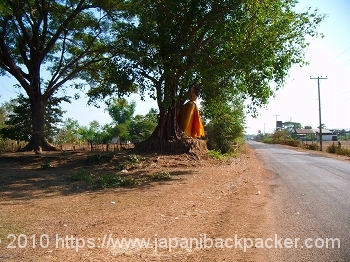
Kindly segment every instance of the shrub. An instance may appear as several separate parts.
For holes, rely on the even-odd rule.
[[[273,143],[273,139],[270,137],[264,137],[263,139],[263,143],[273,144],[271,143]]]
[[[283,140],[287,139],[288,134],[287,133],[285,130],[277,130],[276,132],[271,135],[272,139],[273,139],[274,143],[278,143]]]
[[[346,148],[339,148],[341,149],[337,150],[337,154],[343,155],[346,156],[350,156],[350,149]]]
[[[283,131],[277,131],[270,137],[264,137],[263,141],[264,143],[273,144],[278,144],[287,145],[295,147],[299,147],[300,145],[300,141],[295,139],[291,138],[288,139],[285,132]]]
[[[220,150],[218,150],[212,149],[214,150],[209,150],[208,152],[208,156],[214,158],[221,160],[225,159],[224,158],[224,155],[222,154]]]
[[[307,145],[304,147],[310,150],[314,150],[318,151],[320,148],[320,146],[316,143],[312,143]]]
[[[221,114],[215,118],[210,121],[207,126],[208,149],[211,150],[215,149],[221,151],[222,154],[227,153],[234,152],[236,148],[236,144],[234,141],[238,138],[242,137],[243,133],[243,129],[242,125],[238,120],[234,114]]]
[[[328,146],[326,150],[327,152],[332,153],[336,153],[337,152],[337,148],[334,143],[333,144]]]
[[[328,146],[326,150],[327,152],[332,153],[333,153],[346,156],[350,156],[350,149],[346,148],[341,148],[336,145],[333,142],[333,144]]]
[[[300,142],[299,140],[291,139],[284,139],[282,142],[283,144],[295,147],[299,147],[300,146]]]

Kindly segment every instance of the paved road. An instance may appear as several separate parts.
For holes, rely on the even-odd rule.
[[[277,236],[276,240],[291,238],[293,243],[291,248],[281,248],[278,243],[268,250],[269,256],[269,261],[350,261],[350,162],[322,156],[311,152],[294,150],[275,145],[269,145],[250,141],[250,147],[254,149],[266,164],[266,168],[273,172],[274,177],[270,183],[273,189],[271,199],[267,205],[268,217],[268,236],[273,237]],[[331,248],[333,242],[337,248]],[[329,248],[325,247],[328,242]],[[340,241],[340,248],[337,247]],[[314,248],[309,248],[311,244]]]

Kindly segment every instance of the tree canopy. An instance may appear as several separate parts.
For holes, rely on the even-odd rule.
[[[296,138],[297,136],[297,129],[302,129],[302,125],[300,123],[296,122],[289,121],[287,122],[283,122],[282,125],[282,129],[287,131],[287,132],[292,138]]]
[[[118,83],[120,87],[132,80],[138,87],[141,95],[148,95],[157,100],[160,113],[160,121],[155,135],[149,145],[159,140],[168,145],[171,138],[181,139],[181,133],[177,129],[175,120],[177,111],[186,99],[187,86],[194,81],[201,83],[203,103],[216,103],[229,104],[231,98],[238,95],[244,100],[250,102],[248,106],[252,114],[259,107],[265,104],[278,88],[282,87],[289,70],[293,64],[304,64],[304,57],[307,36],[317,36],[316,28],[324,17],[315,10],[295,11],[296,1],[273,0],[269,1],[248,0],[232,1],[214,0],[194,1],[180,1],[130,0],[124,13],[130,20],[120,20],[113,24],[116,32],[114,46],[119,55],[109,62],[108,72],[114,69],[119,77],[126,76],[125,81]],[[101,83],[110,81],[109,74],[105,74],[108,78],[102,79],[91,78],[90,83],[93,87],[90,93],[91,99],[104,99],[115,91],[113,88],[107,91]],[[156,149],[164,146],[158,144],[151,148]],[[99,69],[105,70],[104,66]]]
[[[125,99],[119,98],[121,99],[114,99],[112,104],[110,104],[107,108],[108,113],[116,124],[124,124],[128,122],[131,122],[131,120],[135,112],[136,104],[135,100],[130,103]]]
[[[87,1],[83,0],[37,1],[30,0],[20,1],[5,0],[0,9],[0,68],[16,78],[29,96],[33,117],[33,143],[30,147],[46,143],[43,137],[44,125],[43,110],[49,97],[57,90],[74,78],[81,78],[91,86],[88,92],[91,104],[98,99],[105,100],[137,90],[143,98],[146,94],[157,100],[159,111],[158,125],[153,134],[139,149],[161,152],[178,152],[189,151],[195,143],[187,140],[177,125],[176,116],[181,105],[185,102],[188,85],[193,82],[201,83],[202,103],[208,108],[214,108],[215,103],[229,106],[233,98],[238,97],[244,101],[248,101],[248,108],[253,115],[257,108],[265,104],[278,88],[282,87],[289,70],[293,64],[305,64],[304,57],[307,36],[317,36],[317,27],[324,17],[315,10],[295,10],[296,0],[272,0],[268,1],[250,0],[185,0],[175,1],[171,0]],[[46,81],[41,80],[42,65],[46,65],[51,75]]]
[[[223,93],[243,94],[245,98],[250,98],[253,106],[259,106],[265,104],[274,91],[282,86],[290,68],[293,64],[304,63],[304,54],[307,44],[305,39],[307,35],[316,36],[316,26],[322,21],[323,16],[314,11],[297,12],[293,10],[297,1],[283,1],[279,0],[265,1],[250,0],[242,1],[151,1],[129,1],[129,9],[127,14],[134,19],[124,20],[114,24],[117,33],[114,46],[118,54],[112,61],[112,67],[121,69],[138,84],[139,91],[142,95],[146,92],[157,100],[160,107],[171,103],[172,95],[180,102],[184,102],[187,85],[196,80],[202,83],[204,88],[202,92],[204,97],[216,97],[218,92]],[[101,79],[92,78],[92,82],[100,85]],[[97,97],[97,92],[90,92],[92,98]],[[272,88],[271,81],[276,84]],[[125,83],[119,83],[120,87]]]

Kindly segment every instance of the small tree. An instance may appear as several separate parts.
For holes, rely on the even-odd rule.
[[[343,130],[340,130],[338,138],[339,140],[343,140],[347,141],[350,140],[350,135],[345,129],[341,129]]]
[[[101,129],[99,123],[95,120],[91,122],[90,122],[89,126],[83,126],[79,128],[79,133],[81,136],[83,140],[87,141],[90,145],[91,152],[93,149],[93,145],[100,142],[100,133]]]
[[[122,123],[117,125],[112,128],[114,136],[119,138],[119,142],[122,146],[123,142],[126,143],[131,139],[130,132],[130,122],[125,122],[127,123]]]
[[[203,110],[204,114],[209,121],[206,127],[207,131],[208,145],[208,149],[216,149],[221,151],[221,153],[227,153],[233,151],[234,140],[243,136],[245,117],[242,99],[237,97],[231,99],[232,102],[226,104],[220,103],[214,99],[209,99],[207,104]]]
[[[287,139],[288,137],[288,132],[285,130],[277,130],[271,135],[271,139],[272,138],[274,143],[278,143],[282,141]]]
[[[125,142],[131,139],[130,130],[130,125],[132,121],[136,106],[135,100],[129,103],[125,98],[120,98],[118,99],[113,99],[112,103],[106,109],[113,120],[112,125],[115,125],[110,129],[115,137],[119,137],[120,145],[123,141]]]
[[[5,150],[7,146],[6,139],[3,135],[1,131],[5,126],[5,121],[7,117],[7,115],[6,110],[4,105],[0,105],[0,151]]]
[[[233,113],[222,114],[217,118],[209,122],[207,126],[208,149],[215,149],[219,150],[223,153],[234,152],[234,140],[242,136],[243,130],[241,123],[237,124],[237,120],[233,110]]]
[[[115,124],[124,124],[129,122],[130,123],[134,114],[136,106],[135,100],[129,103],[126,99],[122,98],[118,98],[120,99],[113,99],[112,103],[106,108],[108,109],[106,109],[113,120]]]
[[[100,134],[99,142],[100,140],[102,144],[106,144],[107,148],[106,150],[108,151],[109,149],[109,145],[112,141],[112,140],[115,136],[113,132],[113,128],[112,124],[105,124],[102,128]]]
[[[0,105],[0,129],[5,126],[6,114],[5,106],[4,105]]]
[[[23,141],[30,142],[32,135],[32,112],[30,107],[29,98],[25,97],[23,94],[19,94],[16,99],[12,99],[7,103],[5,105],[7,109],[8,113],[7,118],[4,123],[6,126],[1,129],[1,133],[2,133],[4,137],[18,141]],[[63,97],[59,98],[55,97],[50,97],[47,102],[47,106],[45,106],[45,113],[44,111],[45,119],[45,137],[47,137],[49,141],[53,142],[53,138],[59,131],[58,124],[62,122],[62,117],[65,112],[61,108],[59,104],[64,101],[65,102],[70,102],[69,97]]]
[[[63,125],[59,130],[59,131],[55,137],[55,142],[62,145],[63,144],[67,143],[68,144],[74,144],[78,143],[80,139],[79,136],[79,131],[80,127],[78,121],[71,118],[67,118],[63,123]]]
[[[135,142],[139,142],[149,138],[155,129],[157,125],[158,119],[157,114],[158,116],[158,113],[156,109],[150,109],[150,111],[145,115],[136,115],[131,122],[130,127],[130,131],[131,139]]]

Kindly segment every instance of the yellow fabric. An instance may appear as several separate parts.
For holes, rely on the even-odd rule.
[[[198,138],[204,136],[204,129],[199,113],[199,111],[195,102],[193,101],[189,101],[181,108],[178,114],[177,119],[179,127],[184,131],[186,135],[191,137]]]

